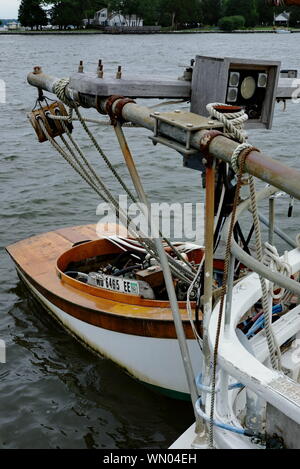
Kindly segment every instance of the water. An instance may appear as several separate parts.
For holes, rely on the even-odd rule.
[[[185,65],[197,54],[258,58],[282,61],[283,68],[298,68],[298,35],[247,34],[243,35],[210,35],[96,36],[0,36],[0,79],[5,80],[7,87],[7,104],[1,106],[0,122],[1,134],[0,156],[1,160],[0,185],[1,207],[0,244],[1,248],[0,323],[0,338],[7,343],[7,365],[0,365],[0,448],[165,448],[194,421],[190,404],[173,402],[150,391],[126,375],[108,360],[96,358],[67,335],[32,299],[19,281],[12,263],[3,248],[7,245],[35,234],[66,226],[97,222],[96,208],[99,201],[47,144],[38,144],[25,114],[32,109],[36,98],[36,91],[27,85],[26,76],[34,65],[41,65],[46,72],[63,78],[76,70],[80,59],[84,59],[86,69],[95,70],[98,59],[102,58],[106,70],[114,72],[119,64],[123,65],[124,73],[161,74],[176,77],[184,71],[178,65]],[[153,147],[144,129],[126,131],[147,191],[153,201],[168,201],[191,202],[199,199],[199,173],[182,168],[180,158],[172,152],[162,147]],[[300,106],[290,104],[286,113],[281,112],[281,105],[276,106],[273,131],[251,132],[251,141],[262,149],[299,170],[298,150],[300,143],[300,135],[297,130],[300,114]],[[123,176],[127,177],[112,129],[102,128],[98,132],[99,140]],[[286,219],[288,201],[282,200],[276,209],[289,233],[297,233],[296,220],[300,209],[295,205],[295,218]],[[118,192],[107,171],[101,167],[105,180]],[[79,138],[87,149],[87,143],[81,133]]]

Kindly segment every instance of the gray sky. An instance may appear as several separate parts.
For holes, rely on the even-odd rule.
[[[5,19],[15,18],[15,20],[18,16],[18,9],[20,4],[20,0],[0,0],[0,18]]]

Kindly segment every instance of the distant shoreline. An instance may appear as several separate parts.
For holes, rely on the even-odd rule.
[[[228,32],[227,31],[211,30],[187,30],[173,31],[141,32],[106,32],[93,30],[63,31],[0,31],[0,35],[6,35],[10,36],[15,35],[137,35],[178,34],[254,34],[271,33],[273,34],[277,32],[272,29],[264,29],[262,30],[240,30]],[[290,33],[300,33],[300,29],[295,30],[289,30]]]

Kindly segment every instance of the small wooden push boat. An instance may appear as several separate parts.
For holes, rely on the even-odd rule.
[[[36,299],[72,334],[84,344],[95,352],[108,357],[140,381],[177,397],[187,397],[189,393],[170,307],[168,299],[154,299],[144,286],[148,282],[127,279],[123,276],[103,276],[108,285],[99,285],[99,277],[95,279],[95,270],[99,272],[99,266],[111,265],[112,259],[121,258],[125,251],[109,238],[116,231],[116,226],[102,225],[103,237],[99,239],[99,226],[89,225],[62,229],[36,236],[7,247],[8,252],[16,265],[18,273]],[[186,309],[186,301],[180,301],[179,305],[193,365],[197,374],[201,368],[201,355],[194,336]],[[196,257],[201,258],[203,251],[199,248],[191,251],[189,260]],[[118,285],[109,285],[109,279],[118,279]],[[152,284],[151,293],[156,292],[155,281],[151,280]],[[86,281],[89,274],[92,281]],[[123,235],[127,236],[125,229]]]

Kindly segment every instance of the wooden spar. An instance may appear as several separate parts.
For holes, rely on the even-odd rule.
[[[132,98],[164,98],[189,99],[191,94],[191,83],[190,81],[156,77],[157,78],[149,77],[140,78],[132,77],[122,77],[122,79],[117,79],[114,77],[100,79],[95,73],[76,73],[71,76],[70,81],[70,88],[74,89],[79,92],[85,94],[106,97],[113,95],[120,95]]]
[[[112,78],[100,79],[96,74],[86,73],[76,73],[71,76],[69,89],[74,91],[76,98],[80,92],[85,98],[87,106],[93,107],[95,96],[108,97],[115,94],[132,98],[151,98],[190,99],[191,95],[191,81],[179,80],[174,80],[167,78],[153,79],[118,79]],[[42,72],[38,70],[28,75],[28,82],[33,86],[40,87],[49,92],[53,92],[53,87],[60,79],[48,76]],[[277,90],[275,94],[277,99],[292,99],[294,94],[299,87],[299,81],[292,78],[280,78]]]
[[[262,152],[253,151],[248,155],[245,166],[245,169],[248,173],[285,192],[300,200],[300,188],[299,184],[300,176],[300,172],[281,163],[274,160]],[[126,103],[122,109],[122,117],[126,122],[130,122],[154,131],[154,120],[151,116],[151,111],[149,108],[140,106],[134,103]],[[209,150],[211,155],[230,164],[232,155],[238,144],[234,141],[222,135],[213,139],[209,146]],[[67,97],[75,100],[86,107],[93,107],[105,111],[107,102],[107,98],[98,98],[95,96],[87,96],[81,94],[67,86],[65,90]],[[60,80],[40,72],[35,74],[29,74],[28,80],[31,85],[41,88],[53,93],[55,86]],[[167,137],[171,140],[186,145],[186,132],[167,123],[161,122],[160,127],[161,134]],[[199,151],[201,142],[208,131],[204,130],[193,133],[190,144],[194,148]],[[114,110],[120,100],[115,100],[113,107]]]

